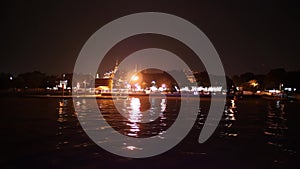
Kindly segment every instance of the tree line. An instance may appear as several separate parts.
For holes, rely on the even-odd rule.
[[[60,83],[58,82],[63,79],[71,80],[72,74],[65,74],[63,78],[62,75],[48,75],[39,71],[32,71],[34,72],[29,72],[20,74],[16,76],[13,75],[9,73],[0,73],[0,89],[6,89],[17,88],[21,89],[28,88],[40,88],[53,87]]]
[[[300,90],[300,71],[292,71],[288,72],[284,69],[283,68],[279,68],[277,69],[273,69],[266,74],[267,75],[259,74],[254,74],[250,72],[244,73],[238,76],[238,75],[233,76],[232,79],[235,85],[243,87],[244,90],[256,91],[259,90],[278,89],[287,88],[295,88],[299,90]]]

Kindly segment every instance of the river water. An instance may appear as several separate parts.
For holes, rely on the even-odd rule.
[[[206,118],[210,103],[210,98],[202,98],[196,121],[191,121],[194,125],[191,131],[180,143],[170,150],[160,155],[148,158],[138,159],[121,157],[110,153],[102,149],[89,138],[82,128],[77,118],[78,114],[74,111],[73,99],[11,97],[0,97],[2,122],[1,123],[1,168],[131,168],[299,168],[298,155],[298,124],[300,103],[296,101],[286,101],[268,100],[260,98],[249,98],[235,101],[233,108],[230,99],[217,129],[209,140],[202,144],[198,144],[198,138]],[[112,126],[118,132],[129,137],[136,137],[145,138],[157,135],[167,130],[176,121],[180,104],[177,98],[158,98],[150,100],[146,97],[132,97],[118,101],[126,114],[120,115],[114,105],[113,99],[97,99],[97,104],[103,115],[103,120],[107,121],[110,126],[99,126],[100,131]],[[125,151],[134,151],[137,147],[124,145]],[[146,115],[150,123],[140,123]],[[85,103],[74,103],[80,105]]]

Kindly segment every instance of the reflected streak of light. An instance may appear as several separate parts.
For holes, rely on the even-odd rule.
[[[130,103],[131,111],[129,111],[129,119],[128,119],[129,121],[134,123],[139,122],[141,122],[141,117],[142,115],[140,111],[140,104],[141,106],[140,99],[138,98],[132,98]]]
[[[160,106],[161,104],[161,112],[164,112],[166,109],[166,99],[162,99]]]
[[[127,146],[124,148],[132,151],[133,150],[143,150],[143,148],[139,148],[135,146]]]

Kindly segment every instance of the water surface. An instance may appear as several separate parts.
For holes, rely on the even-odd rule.
[[[70,99],[64,100],[52,98],[41,98],[1,97],[0,101],[2,108],[1,114],[2,120],[1,125],[1,134],[2,156],[0,162],[2,168],[132,168],[260,168],[299,168],[297,158],[298,132],[299,102],[268,100],[257,98],[246,99],[235,102],[237,108],[231,109],[229,104],[215,133],[207,142],[200,145],[197,141],[211,102],[208,98],[201,99],[198,117],[191,131],[184,140],[168,152],[154,157],[143,159],[136,159],[120,157],[107,152],[95,144],[86,134],[81,127],[77,119],[77,114],[74,110],[73,103]],[[107,122],[120,133],[130,137],[151,137],[167,130],[176,119],[179,104],[175,99],[160,98],[153,100],[142,98],[132,97],[122,101],[124,108],[128,114],[120,115],[112,104],[112,100],[98,99],[97,102]],[[140,123],[144,115],[152,123]],[[127,147],[127,151],[134,151],[136,147]],[[110,126],[99,126],[99,129],[103,130]],[[149,114],[142,113],[149,109]]]

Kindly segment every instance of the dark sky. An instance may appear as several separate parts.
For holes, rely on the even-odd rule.
[[[1,51],[0,72],[12,73],[16,74],[36,70],[51,74],[56,74],[72,72],[77,57],[83,45],[94,32],[109,22],[122,16],[134,13],[154,11],[174,14],[191,22],[200,28],[209,38],[218,52],[224,65],[225,70],[228,75],[240,74],[246,72],[265,73],[274,68],[284,68],[288,71],[300,70],[299,39],[299,19],[298,6],[291,1],[245,1],[241,2],[237,0],[229,1],[209,1],[205,2],[197,1],[148,1],[144,0],[134,1],[93,1],[89,2],[57,1],[29,1],[11,2],[1,5],[0,47]]]

